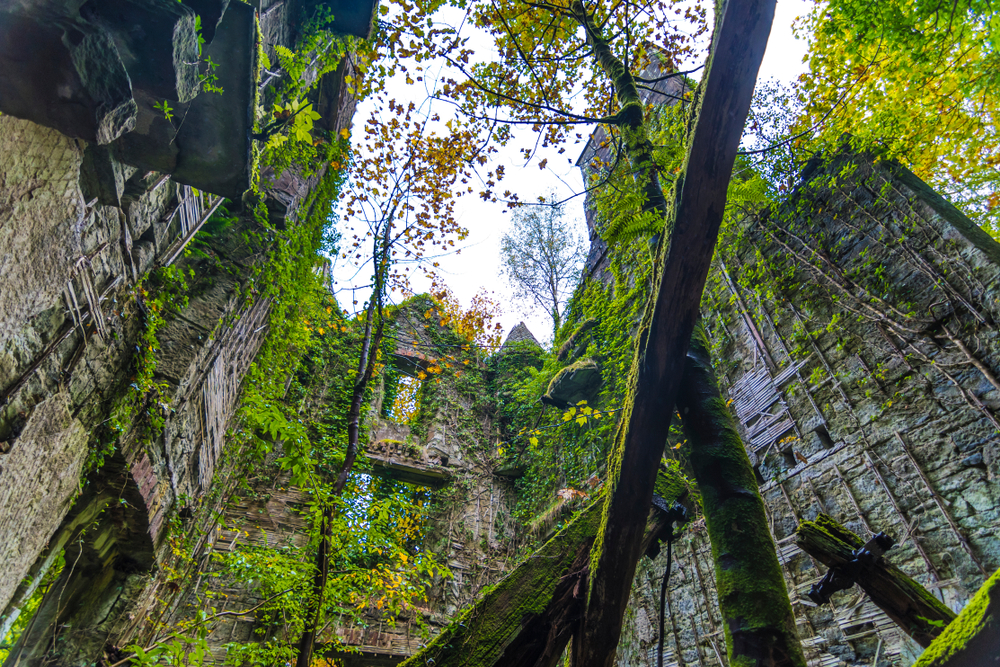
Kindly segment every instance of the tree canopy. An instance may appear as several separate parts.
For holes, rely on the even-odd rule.
[[[880,145],[886,157],[899,159],[918,175],[958,204],[994,235],[1000,233],[1000,147],[997,124],[1000,119],[1000,14],[985,0],[892,0],[886,3],[857,0],[832,0],[817,4],[798,28],[809,40],[809,72],[801,77],[797,93],[803,111],[790,130],[797,134],[815,126],[815,138],[806,133],[800,147],[807,151],[841,141],[844,133],[852,134],[858,146]]]

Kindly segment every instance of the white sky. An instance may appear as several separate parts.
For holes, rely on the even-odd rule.
[[[460,253],[440,257],[439,273],[465,307],[483,286],[502,304],[504,336],[522,319],[539,341],[545,344],[551,341],[552,332],[549,318],[539,310],[532,310],[531,304],[514,301],[511,288],[500,276],[499,243],[511,220],[503,203],[489,204],[473,194],[460,199],[456,208],[458,222],[469,230],[469,236]],[[520,147],[534,144],[527,141],[511,141],[506,150],[495,157],[494,164],[505,164],[507,175],[497,188],[501,191],[508,189],[518,193],[523,202],[553,192],[563,198],[583,189],[580,173],[573,165],[584,145],[569,146],[563,156],[541,152],[526,166],[516,150]],[[790,82],[807,69],[803,61],[806,44],[792,35],[792,24],[796,17],[805,15],[814,3],[810,0],[778,0],[775,18],[758,80],[773,78]],[[367,269],[352,278],[356,271],[340,259],[336,264],[334,274],[337,288],[366,281]],[[578,220],[580,234],[587,237],[583,214],[583,197],[579,196],[566,205],[567,219]],[[400,101],[419,93],[418,105],[424,102],[423,91],[390,85],[388,91]],[[354,119],[356,129],[368,118],[375,100],[368,99],[360,104]],[[427,290],[429,283],[416,277],[413,282],[416,292]],[[339,293],[338,298],[342,306],[349,307],[351,300],[349,294]],[[543,156],[548,158],[548,168],[540,171],[536,164]],[[434,110],[445,116],[444,106],[438,103]]]

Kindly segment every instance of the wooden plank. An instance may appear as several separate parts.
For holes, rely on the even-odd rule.
[[[472,663],[483,667],[534,667],[541,664],[553,664],[561,655],[583,611],[589,567],[589,550],[599,530],[603,499],[599,498],[581,512],[564,528],[493,587],[471,607],[453,619],[449,625],[423,649],[403,663],[408,667],[463,667]],[[646,508],[643,513],[644,531],[640,545],[645,552],[656,539],[662,539],[668,524],[662,511]],[[683,494],[687,490],[677,477],[671,476],[669,484]],[[680,496],[665,499],[668,505]]]
[[[719,18],[713,40],[697,115],[688,144],[686,170],[677,192],[673,214],[658,252],[654,297],[638,332],[637,355],[633,365],[635,381],[622,421],[622,427],[610,455],[608,494],[601,523],[602,528],[591,554],[592,579],[584,622],[574,646],[574,667],[610,667],[613,663],[645,528],[646,511],[651,501],[657,469],[667,437],[685,362],[685,354],[699,311],[699,306],[725,208],[726,192],[774,14],[775,0],[730,0]]]
[[[919,658],[913,667],[984,667],[997,665],[1000,654],[1000,570],[992,575],[963,609],[958,617],[952,621]]]
[[[858,568],[853,575],[855,581],[868,595],[871,601],[880,608],[904,631],[925,648],[943,630],[936,623],[950,623],[955,614],[919,584],[883,557],[870,566]],[[854,560],[854,550],[865,544],[862,539],[826,515],[820,514],[815,522],[807,521],[800,523],[797,532],[797,542],[802,549],[829,567],[845,567]],[[837,619],[843,628],[859,625],[857,617],[852,613]],[[870,613],[873,624],[878,614]]]

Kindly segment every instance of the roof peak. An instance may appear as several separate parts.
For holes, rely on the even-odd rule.
[[[534,345],[541,349],[542,347],[522,320],[521,322],[512,328],[501,348],[501,352],[510,345],[517,343],[522,343],[526,342]]]

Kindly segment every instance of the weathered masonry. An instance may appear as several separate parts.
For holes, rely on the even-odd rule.
[[[483,589],[501,579],[517,556],[518,532],[509,515],[513,489],[508,480],[494,473],[495,455],[488,446],[498,438],[484,394],[484,366],[476,352],[456,353],[463,341],[436,319],[423,315],[435,304],[425,297],[415,297],[394,312],[391,361],[381,375],[365,423],[369,425],[366,452],[368,468],[361,474],[407,485],[430,497],[429,519],[421,537],[422,548],[431,550],[449,567],[452,577],[433,581],[426,603],[393,619],[384,611],[370,606],[358,620],[335,616],[319,638],[319,654],[332,655],[349,667],[397,664],[415,652],[463,609],[475,601]],[[306,544],[308,527],[300,511],[310,503],[306,494],[288,483],[288,474],[268,463],[255,481],[253,492],[225,508],[225,529],[219,533],[211,552],[224,557],[241,551],[298,549]],[[425,381],[418,398],[420,414],[411,424],[398,424],[385,417],[384,402],[391,393],[388,386],[402,377],[412,377],[449,357],[464,369],[461,375],[443,374]],[[214,657],[220,662],[227,657],[226,643],[262,641],[274,628],[253,614],[224,617],[208,640]],[[258,589],[224,575],[205,584],[225,596],[223,611],[248,610],[266,601]],[[309,387],[311,404],[327,401],[320,383]],[[358,650],[353,653],[338,650],[339,644]]]
[[[899,542],[886,556],[957,612],[1000,563],[1000,488],[997,484],[1000,429],[1000,339],[1000,245],[908,171],[896,165],[846,153],[820,163],[775,211],[747,218],[721,239],[702,306],[723,383],[757,471],[809,665],[909,665],[922,650],[856,588],[834,595],[832,605],[815,606],[805,593],[826,571],[793,543],[797,523],[826,512],[865,538],[884,530]],[[670,665],[725,665],[723,623],[714,598],[712,556],[706,535],[696,522],[678,543],[670,592],[665,647]],[[663,562],[641,564],[633,590],[630,631],[619,652],[619,664],[655,665],[656,604]]]
[[[259,69],[256,55],[294,44],[303,1],[113,0],[86,3],[52,0],[0,10],[0,494],[0,639],[16,621],[61,553],[66,565],[19,640],[11,665],[121,665],[125,645],[148,642],[193,612],[206,590],[226,595],[210,639],[211,659],[222,661],[228,642],[252,641],[266,624],[246,611],[261,601],[252,588],[212,577],[213,555],[306,543],[305,496],[280,475],[273,457],[262,464],[251,495],[234,500],[236,458],[227,438],[248,371],[263,345],[276,304],[253,285],[267,241],[262,222],[241,207],[241,196],[257,176],[272,229],[301,225],[322,173],[255,171],[255,150],[248,134],[258,102],[280,75]],[[816,606],[804,594],[824,570],[794,545],[795,525],[824,511],[862,536],[885,530],[898,540],[888,557],[956,611],[1000,563],[997,437],[1000,430],[1000,246],[902,167],[848,152],[812,164],[798,187],[776,209],[735,223],[721,242],[702,305],[720,375],[755,465],[810,665],[909,665],[919,649],[855,588],[835,595],[832,605]],[[382,407],[399,375],[419,375],[460,346],[446,327],[426,323],[418,300],[398,310],[394,343],[368,415],[368,476],[427,488],[434,506],[423,544],[446,562],[455,578],[432,582],[428,605],[392,622],[372,608],[360,624],[333,618],[320,639],[361,650],[341,657],[352,667],[398,664],[506,573],[533,537],[511,519],[517,470],[505,468],[481,356],[471,352],[455,362],[470,370],[421,387],[421,417],[407,425],[389,422]],[[688,667],[726,665],[708,536],[696,520],[675,544],[665,641],[667,664]],[[617,664],[655,665],[657,595],[665,557],[640,563]],[[354,102],[343,83],[353,67],[349,58],[322,79],[311,100],[333,135],[349,124]],[[197,93],[196,15],[225,94]],[[340,2],[342,30],[364,35],[372,23],[369,4]],[[561,398],[568,403],[600,383],[598,364],[573,368],[583,378]],[[588,275],[607,280],[609,252],[595,231]],[[137,300],[156,268],[169,303]],[[198,236],[217,211],[229,211],[229,226]],[[135,386],[142,386],[144,419],[137,419]],[[531,335],[519,327],[511,337],[531,347]],[[135,32],[135,26],[172,25],[171,30]],[[161,111],[169,99],[177,122]],[[585,156],[600,155],[599,137]]]
[[[166,535],[195,534],[210,549],[215,518],[228,492],[215,481],[226,464],[224,444],[246,374],[268,332],[271,304],[251,283],[265,258],[266,233],[240,199],[255,176],[257,154],[250,137],[257,102],[273,80],[261,78],[257,54],[295,44],[297,7],[282,0],[253,3],[156,0],[123,0],[119,2],[21,2],[0,9],[0,295],[0,562],[0,637],[4,637],[61,552],[67,564],[54,587],[62,593],[44,598],[15,650],[19,664],[91,664],[99,658],[114,662],[104,651],[140,636],[146,617],[175,607],[163,570],[173,557]],[[259,191],[273,226],[298,224],[322,172],[306,175],[295,165],[284,172],[260,174]],[[322,123],[334,132],[349,125],[354,103],[340,83],[351,64],[347,62],[324,83],[314,102],[325,111]],[[208,56],[213,59],[222,94],[198,93]],[[134,416],[140,383],[149,409],[153,426]],[[228,223],[196,238],[214,213],[227,210]],[[171,295],[169,304],[135,299],[146,289]],[[196,21],[200,19],[204,50],[199,59]],[[150,285],[151,271],[167,277],[164,285]],[[156,104],[172,103],[173,121]],[[358,17],[361,36],[371,27]]]

